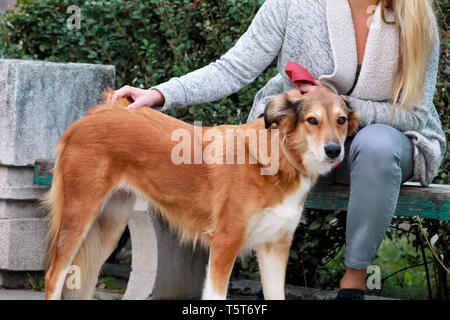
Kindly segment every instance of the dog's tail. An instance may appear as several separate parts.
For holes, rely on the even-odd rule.
[[[49,213],[49,217],[47,237],[48,246],[45,258],[45,268],[47,271],[55,253],[59,236],[59,229],[61,224],[61,220],[63,212],[64,202],[64,188],[63,177],[57,161],[54,168],[52,185],[50,190],[41,200],[41,205],[46,208]],[[64,148],[65,144],[64,140],[62,140],[58,143],[55,154],[57,158],[60,156]]]

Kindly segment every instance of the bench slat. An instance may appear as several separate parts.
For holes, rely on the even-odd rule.
[[[396,210],[395,215],[412,217],[418,215],[422,218],[428,218],[444,220],[450,220],[450,185],[431,185],[427,187],[423,187],[416,183],[405,183],[400,190],[399,198]],[[333,184],[327,186],[317,185],[308,196],[304,207],[313,209],[334,210],[347,210],[349,194],[349,187],[342,184]]]

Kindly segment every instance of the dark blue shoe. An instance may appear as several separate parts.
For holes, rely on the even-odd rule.
[[[336,299],[337,300],[365,300],[364,296],[365,292],[363,290],[357,289],[340,289],[338,292]]]
[[[265,300],[264,297],[263,290],[264,289],[260,288],[254,297],[253,300]]]

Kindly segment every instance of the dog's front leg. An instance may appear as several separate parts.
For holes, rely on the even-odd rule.
[[[231,228],[224,228],[215,231],[210,248],[210,253],[207,273],[202,296],[202,300],[225,300],[226,298],[229,279],[235,260],[244,242],[244,234],[243,230],[237,230],[236,226],[231,226]]]
[[[263,289],[264,297],[267,300],[285,300],[285,279],[286,269],[291,243],[292,242],[290,237],[286,237],[280,239],[277,241],[264,244],[256,248],[256,253],[258,261]]]

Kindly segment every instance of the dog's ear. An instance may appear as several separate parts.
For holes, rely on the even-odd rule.
[[[293,116],[297,117],[299,111],[301,106],[301,93],[297,90],[292,90],[288,92],[279,95],[269,102],[265,110],[264,115],[265,125],[266,129],[270,128],[274,124],[279,125],[283,119]]]
[[[347,131],[349,136],[353,135],[358,129],[359,122],[360,120],[360,116],[359,112],[357,112],[355,107],[353,103],[347,97],[343,97],[343,99],[347,107],[348,115],[348,129]]]

